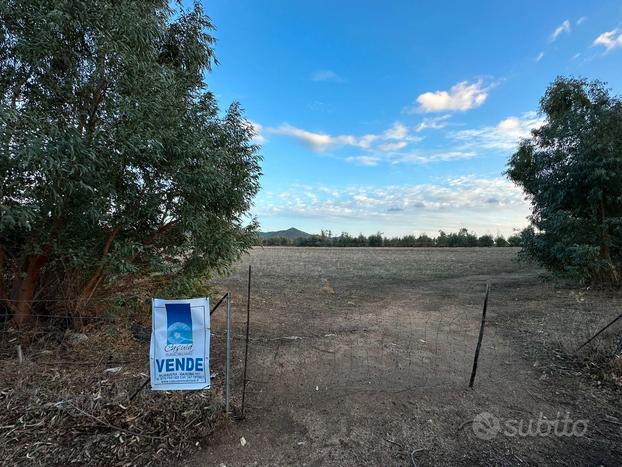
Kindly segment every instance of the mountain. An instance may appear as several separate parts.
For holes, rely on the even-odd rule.
[[[307,238],[312,236],[312,235],[303,231],[297,229],[293,227],[286,230],[267,232],[260,232],[260,236],[265,239],[270,238],[278,238],[276,237],[283,238],[293,239],[300,238]]]

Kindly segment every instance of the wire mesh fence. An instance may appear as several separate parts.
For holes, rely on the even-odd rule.
[[[248,396],[250,402],[262,395],[279,393],[279,397],[300,397],[300,391],[285,390],[294,382],[300,389],[337,395],[360,391],[393,392],[427,390],[461,390],[468,386],[479,329],[484,296],[483,285],[478,289],[480,301],[467,309],[447,303],[435,311],[389,303],[379,304],[372,309],[362,310],[351,302],[335,313],[302,316],[297,306],[287,306],[265,319],[265,309],[251,312],[250,355],[248,363]],[[149,375],[149,342],[151,330],[149,310],[128,317],[119,311],[119,299],[99,300],[91,305],[102,311],[97,315],[83,315],[35,313],[27,329],[18,330],[6,319],[0,325],[0,360],[61,367],[76,366],[86,371],[100,372],[111,378],[127,377],[129,370],[138,387]],[[588,298],[570,291],[563,307],[565,325],[558,331],[550,322],[541,331],[542,339],[570,354],[599,329],[603,314]],[[499,328],[493,308],[489,316],[478,367],[476,384],[485,384],[502,380],[499,365],[511,368],[520,364],[521,355],[498,335]],[[226,371],[226,317],[223,306],[212,318],[211,372],[214,391],[224,395],[224,379]],[[233,400],[239,406],[243,383],[246,297],[240,294],[235,302],[233,346]],[[620,352],[622,344],[614,328],[587,350],[590,354]],[[612,302],[612,311],[622,307]],[[216,298],[211,304],[221,305]],[[568,334],[568,325],[575,331]]]
[[[493,274],[474,274],[468,251],[434,264],[435,253],[417,252],[417,257],[390,251],[325,252],[290,250],[279,259],[279,253],[254,257],[248,359],[246,368],[247,269],[243,268],[220,284],[233,295],[233,317],[231,415],[239,415],[246,381],[245,403],[252,416],[269,418],[268,410],[284,408],[304,416],[326,408],[325,400],[334,399],[344,412],[369,410],[370,404],[390,404],[396,393],[408,393],[425,401],[426,392],[441,393],[451,401],[460,399],[444,392],[464,392],[468,387],[479,333],[486,283]],[[224,412],[227,343],[225,302],[212,296],[212,308],[221,303],[211,319],[210,371],[212,384],[209,391],[159,393],[148,389],[151,318],[149,297],[128,296],[94,299],[77,307],[72,300],[36,301],[29,326],[18,328],[12,322],[8,307],[0,303],[0,403],[8,409],[0,413],[0,451],[6,463],[33,458],[88,463],[94,451],[106,446],[109,464],[129,459],[144,464],[155,455],[181,456],[185,445],[194,444],[210,433],[215,419]],[[602,379],[603,370],[619,376],[612,366],[618,362],[622,371],[622,319],[615,323],[577,354],[576,349],[622,311],[620,294],[555,285],[518,273],[509,278],[493,277],[475,388],[494,385],[497,391],[517,391],[512,400],[520,400],[518,380],[547,381],[552,370],[575,374],[594,371],[594,378]],[[429,260],[417,267],[412,266],[412,257]],[[443,270],[450,263],[452,271]]]
[[[285,271],[258,259],[252,297],[250,352],[247,375],[249,404],[264,396],[295,399],[309,393],[319,395],[374,391],[462,390],[468,386],[479,329],[486,281],[479,279],[472,284],[468,297],[458,300],[449,291],[425,295],[414,287],[426,277],[406,277],[413,285],[394,289],[394,283],[403,272],[390,267],[375,270],[373,278],[379,282],[371,287],[364,263],[358,268],[339,262],[326,266],[301,259],[292,270]],[[19,359],[17,345],[21,345],[22,358],[29,361],[45,360],[49,363],[67,361],[111,375],[130,369],[144,380],[149,374],[150,300],[144,297],[118,297],[92,300],[81,307],[79,316],[75,316],[75,304],[69,300],[37,302],[37,309],[49,308],[52,312],[35,314],[27,332],[21,334],[6,320],[0,326],[0,355],[7,359]],[[233,385],[231,392],[235,405],[240,405],[244,371],[246,300],[246,274],[241,272],[233,285],[234,293]],[[505,378],[499,371],[499,362],[510,369],[519,360],[513,348],[489,327],[485,332],[476,381],[494,382]],[[226,314],[219,311],[212,318],[211,372],[214,392],[222,395],[226,367]],[[327,276],[326,269],[336,271],[340,276]],[[488,323],[496,323],[493,309]],[[213,306],[222,304],[217,297],[211,301]],[[320,287],[310,288],[308,282],[315,282]],[[131,313],[128,303],[135,303]]]
[[[467,306],[456,304],[453,297],[389,296],[373,302],[373,291],[356,289],[357,298],[335,294],[331,280],[318,280],[322,288],[311,296],[307,294],[308,284],[296,282],[300,278],[310,281],[323,274],[322,270],[315,272],[304,263],[299,264],[300,271],[293,274],[288,270],[291,282],[274,292],[280,286],[271,269],[259,261],[253,283],[247,399],[250,408],[264,408],[284,404],[313,405],[315,398],[344,397],[361,392],[393,393],[411,391],[462,391],[468,388],[480,326],[486,281],[481,279],[473,288],[470,301]],[[489,384],[503,380],[507,376],[499,372],[500,364],[511,370],[521,357],[494,329],[486,329],[475,383]],[[237,293],[234,310],[234,383],[236,398],[242,385],[246,296],[242,292],[246,287],[246,277],[243,269],[230,283]],[[495,325],[495,313],[488,320]]]
[[[303,263],[293,279],[318,277],[321,288],[310,297],[304,284],[297,285],[295,280],[281,289],[278,299],[274,295],[274,278],[270,268],[260,263],[253,286],[246,396],[250,407],[304,400],[311,402],[314,397],[338,397],[363,391],[387,393],[410,391],[460,391],[468,387],[479,331],[486,281],[476,280],[458,304],[452,293],[427,295],[420,292],[395,294],[387,293],[375,300],[373,291],[362,289],[343,297],[334,293],[334,280],[322,279],[323,271]],[[28,331],[19,331],[5,318],[0,324],[0,360],[14,362],[22,361],[51,366],[74,365],[86,371],[99,372],[109,378],[132,378],[138,390],[149,375],[149,340],[151,331],[149,301],[141,297],[138,310],[128,314],[126,297],[92,300],[77,317],[68,310],[74,309],[68,301],[38,303],[38,310],[51,303],[51,313],[34,313]],[[542,338],[542,344],[570,354],[602,325],[606,302],[592,300],[590,294],[568,289],[556,298],[556,311],[565,324],[557,330],[555,317],[539,326],[532,323],[531,341]],[[506,382],[508,372],[524,370],[527,350],[506,338],[507,324],[496,312],[495,296],[504,294],[505,285],[492,284],[492,301],[485,331],[475,385]],[[232,358],[233,362],[233,385],[230,389],[234,407],[240,407],[244,382],[246,306],[246,276],[241,272],[235,282]],[[227,349],[226,314],[223,307],[212,318],[211,358],[212,392],[224,399]],[[589,352],[622,352],[619,328],[614,326]],[[616,295],[612,295],[611,310],[622,309],[622,303],[614,303]],[[223,301],[216,297],[211,305],[221,306]],[[543,296],[552,291],[542,288]],[[349,281],[356,282],[356,272]]]
[[[279,250],[253,256],[254,280],[252,302],[247,401],[251,407],[264,408],[285,403],[313,406],[316,398],[355,396],[359,392],[393,393],[397,392],[462,391],[468,388],[477,344],[487,280],[491,275],[453,279],[464,269],[468,271],[473,265],[451,265],[456,269],[449,274],[443,272],[431,274],[421,267],[402,268],[397,252],[389,265],[384,258],[373,258],[374,254],[390,256],[392,252],[312,252],[289,249],[282,254]],[[609,300],[602,291],[582,290],[573,285],[552,284],[532,276],[492,277],[490,303],[474,387],[497,386],[513,391],[517,378],[547,379],[552,369],[562,368],[561,360],[576,373],[580,364],[573,354],[578,346],[596,332],[622,309],[618,294],[612,292]],[[236,386],[240,387],[244,338],[246,269],[242,268],[226,283],[236,292],[234,354]],[[607,362],[598,365],[600,370],[621,352],[606,342],[620,338],[621,320],[600,337],[595,349],[605,346]],[[591,350],[586,361],[595,361]]]
[[[248,387],[250,403],[274,403],[275,394],[281,402],[286,398],[314,397],[340,396],[361,391],[396,392],[430,390],[463,390],[468,387],[480,324],[480,314],[459,310],[449,313],[432,314],[428,311],[387,306],[372,312],[364,313],[352,306],[345,309],[339,319],[307,320],[293,332],[279,332],[279,323],[268,329],[260,322],[254,322],[252,313],[251,350],[248,366]],[[489,330],[490,336],[485,336],[477,376],[480,381],[494,381],[503,376],[496,373],[496,361],[500,359],[509,367],[516,356]],[[289,314],[279,314],[279,321],[297,322],[300,317],[292,306]],[[236,353],[241,354],[243,339],[241,335],[236,342]]]
[[[147,378],[149,374],[149,348],[151,332],[151,301],[142,297],[111,297],[93,299],[80,304],[80,314],[76,313],[75,300],[35,300],[31,303],[36,311],[31,313],[26,323],[18,326],[13,322],[8,312],[0,316],[0,359],[20,363],[55,365],[76,365],[88,371],[104,371],[110,376],[131,369],[135,375]],[[219,323],[213,330],[214,337],[210,351],[212,371],[217,390],[222,390],[226,363],[226,328]],[[215,306],[213,312],[226,314],[225,296],[215,298],[212,302]],[[7,303],[7,299],[0,299],[0,304]]]

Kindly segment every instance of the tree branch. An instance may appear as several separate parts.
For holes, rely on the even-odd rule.
[[[108,236],[102,250],[101,260],[100,264],[85,286],[80,295],[79,305],[80,306],[90,299],[103,278],[104,268],[104,260],[108,255],[111,247],[121,228],[121,224],[117,224],[112,230]]]

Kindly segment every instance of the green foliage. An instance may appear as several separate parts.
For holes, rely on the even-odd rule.
[[[585,282],[620,283],[619,273],[622,260],[622,102],[619,97],[611,95],[602,82],[570,78],[558,78],[550,85],[541,101],[540,109],[545,119],[544,126],[532,131],[532,137],[523,141],[518,150],[509,160],[507,174],[509,178],[523,188],[532,204],[531,226],[521,234],[524,255],[534,259],[547,268],[561,275],[570,276]]]
[[[382,233],[379,232],[377,233],[369,236],[367,239],[368,246],[373,247],[379,247],[383,246],[383,238]]]
[[[505,247],[510,246],[510,243],[502,236],[497,236],[494,241],[495,246],[500,247]]]
[[[449,246],[448,238],[447,234],[444,231],[440,230],[439,233],[438,237],[437,237],[435,242],[436,246],[441,247],[445,247]]]
[[[495,246],[495,241],[492,235],[481,235],[477,240],[477,242],[478,246],[483,247],[490,247]]]
[[[167,283],[166,287],[162,289],[160,293],[162,297],[181,298],[205,297],[212,295],[215,289],[210,283],[208,275],[184,275],[180,274],[175,276],[172,280]]]
[[[521,247],[522,245],[522,240],[521,235],[513,235],[509,237],[508,236],[507,243],[512,247]]]
[[[414,245],[412,246],[421,247],[430,247],[435,246],[435,239],[428,236],[428,235],[423,234],[416,238]]]
[[[255,221],[245,227],[243,220],[258,189],[260,173],[258,147],[252,143],[253,131],[237,103],[221,113],[212,93],[208,91],[203,78],[214,62],[210,21],[198,3],[188,10],[157,0],[134,2],[107,0],[80,1],[4,0],[0,9],[0,298],[23,293],[25,276],[35,289],[21,298],[30,299],[36,294],[55,295],[68,277],[78,278],[77,293],[90,295],[100,281],[113,280],[129,273],[143,275],[156,271],[169,277],[189,278],[224,269],[254,242]]]
[[[447,246],[452,247],[471,247],[478,246],[478,239],[476,235],[468,232],[467,228],[462,228],[456,233],[450,233],[447,237]]]

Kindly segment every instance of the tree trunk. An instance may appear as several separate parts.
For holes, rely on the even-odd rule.
[[[0,299],[8,299],[8,292],[6,287],[5,278],[6,272],[5,268],[6,260],[6,252],[4,248],[0,245]]]
[[[32,320],[32,304],[38,279],[43,268],[47,262],[50,249],[50,246],[44,248],[43,254],[37,255],[30,255],[26,257],[24,270],[21,278],[16,279],[17,281],[13,296],[14,308],[13,322],[20,327],[29,324]]]
[[[5,307],[11,314],[15,314],[16,310],[14,302],[11,301],[11,297],[9,289],[7,285],[6,278],[9,276],[7,255],[4,247],[0,246],[0,305]]]
[[[121,225],[118,225],[113,228],[105,242],[102,252],[102,257],[100,265],[97,268],[86,284],[79,296],[77,304],[77,309],[80,310],[91,298],[104,276],[104,268],[105,266],[103,262],[108,255],[113,242],[121,229]]]
[[[600,220],[602,232],[600,245],[599,258],[607,263],[608,267],[608,270],[599,272],[601,282],[610,283],[615,285],[619,285],[619,276],[615,265],[611,258],[610,249],[610,237],[606,223],[606,215],[603,197],[601,196],[599,207]]]

